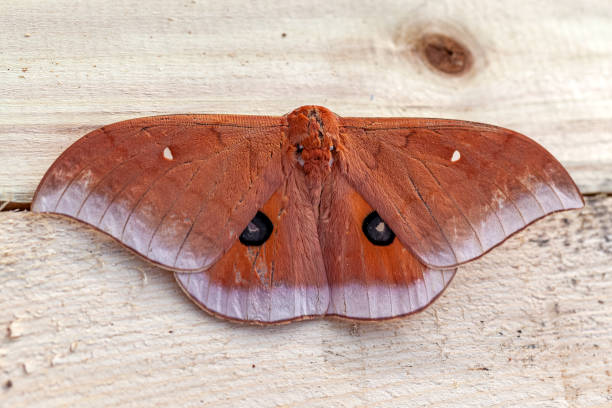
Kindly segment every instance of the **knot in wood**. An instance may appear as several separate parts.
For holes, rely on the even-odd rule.
[[[473,56],[469,49],[464,45],[458,41],[448,36],[440,34],[426,34],[419,40],[418,48],[421,56],[431,67],[446,74],[459,75],[468,71],[471,67],[473,63]]]

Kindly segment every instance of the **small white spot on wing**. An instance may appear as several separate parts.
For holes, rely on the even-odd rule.
[[[460,153],[458,150],[455,150],[451,158],[451,162],[456,162],[461,158],[461,154]]]
[[[169,160],[169,161],[173,160],[173,156],[172,152],[169,147],[165,147],[165,148],[163,151],[163,155],[164,159]]]

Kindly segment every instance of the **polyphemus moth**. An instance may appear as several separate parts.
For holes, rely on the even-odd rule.
[[[458,266],[477,258],[539,218],[557,211],[580,208],[585,204],[578,189],[562,165],[542,147],[522,134],[495,126],[455,120],[410,118],[343,118],[320,106],[303,106],[281,117],[224,115],[175,115],[134,119],[102,127],[79,139],[56,160],[39,184],[32,206],[33,211],[63,214],[93,226],[155,265],[173,271],[180,287],[200,308],[225,319],[263,323],[275,323],[329,315],[358,320],[379,320],[412,314],[430,305],[450,283]]]

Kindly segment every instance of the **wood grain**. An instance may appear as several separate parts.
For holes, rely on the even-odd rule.
[[[183,296],[171,276],[136,259],[112,241],[73,222],[25,213],[0,213],[0,326],[5,334],[0,340],[0,406],[146,406],[157,405],[214,406],[483,406],[606,407],[612,402],[611,260],[612,198],[591,198],[581,213],[557,214],[529,228],[471,266],[461,269],[448,290],[431,309],[406,320],[354,326],[338,321],[314,321],[264,329],[227,323],[207,316]],[[453,118],[491,123],[519,131],[540,142],[567,167],[583,192],[612,192],[612,5],[607,0],[518,2],[511,4],[481,0],[424,2],[415,0],[368,2],[244,2],[236,1],[68,1],[4,0],[0,16],[0,201],[29,202],[43,173],[66,147],[89,131],[114,121],[156,114],[202,112],[282,115],[297,106],[316,102],[344,116],[413,116]],[[433,32],[446,34],[471,50],[472,68],[458,77],[438,72],[421,57],[419,38]]]
[[[0,116],[0,201],[29,202],[40,178],[60,152],[82,135],[102,125],[129,118],[166,113],[235,113],[283,115],[297,106],[313,103],[324,105],[342,116],[416,116],[454,118],[495,124],[518,131],[540,142],[567,167],[583,192],[612,191],[612,140],[608,134],[612,124],[612,29],[612,6],[606,0],[525,2],[511,6],[479,0],[457,2],[385,1],[377,3],[323,2],[246,3],[235,0],[220,2],[186,0],[178,4],[162,1],[94,1],[79,3],[62,0],[49,4],[31,0],[5,0],[0,18],[1,69]],[[440,32],[461,42],[473,55],[472,69],[457,77],[433,70],[418,53],[421,37]]]
[[[579,407],[608,406],[612,398],[611,354],[612,270],[612,197],[588,198],[586,208],[580,212],[556,214],[525,230],[479,261],[460,269],[447,291],[430,309],[406,319],[358,325],[332,320],[300,322],[289,325],[262,328],[225,322],[207,315],[185,298],[169,273],[146,264],[102,234],[63,218],[20,212],[0,212],[0,326],[8,330],[0,342],[0,396],[3,406],[140,406],[167,405],[228,407],[235,406],[518,406]]]

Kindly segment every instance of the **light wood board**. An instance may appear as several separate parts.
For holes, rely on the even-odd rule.
[[[119,120],[155,114],[200,112],[205,113],[283,114],[303,104],[325,105],[340,115],[446,117],[491,123],[520,131],[540,142],[565,164],[583,192],[612,191],[612,18],[612,4],[607,0],[577,2],[570,0],[534,2],[449,1],[347,1],[275,2],[211,1],[70,1],[4,0],[0,6],[0,117],[0,201],[29,202],[40,178],[60,152],[88,131]],[[430,32],[444,33],[462,42],[474,55],[474,69],[459,78],[431,70],[414,51],[419,37]]]
[[[612,400],[612,198],[589,198],[587,208],[580,212],[558,213],[532,226],[480,260],[460,269],[450,287],[432,307],[412,317],[391,322],[356,324],[334,320],[318,320],[273,327],[257,327],[224,322],[201,311],[183,295],[170,274],[143,262],[106,236],[68,219],[24,212],[0,212],[0,324],[7,332],[0,342],[0,399],[6,407],[49,406],[199,406],[224,407],[247,406],[453,406],[606,407]]]
[[[0,212],[0,371],[0,407],[65,406],[269,406],[612,407],[612,196],[590,197],[584,211],[557,214],[537,223],[478,261],[460,269],[449,290],[427,311],[404,320],[363,325],[327,319],[265,328],[226,323],[207,315],[186,299],[170,275],[137,259],[109,238],[67,219],[21,212]],[[199,112],[206,113],[283,114],[303,104],[321,104],[345,116],[427,116],[481,121],[511,128],[536,139],[562,161],[584,193],[612,193],[612,3],[604,0],[519,2],[463,1],[360,1],[261,2],[185,0],[181,1],[68,1],[3,0],[0,5],[0,201],[28,203],[44,171],[64,149],[90,130],[120,120],[155,114]],[[461,41],[474,55],[473,70],[457,78],[430,69],[415,50],[418,38],[427,33],[442,33]]]

